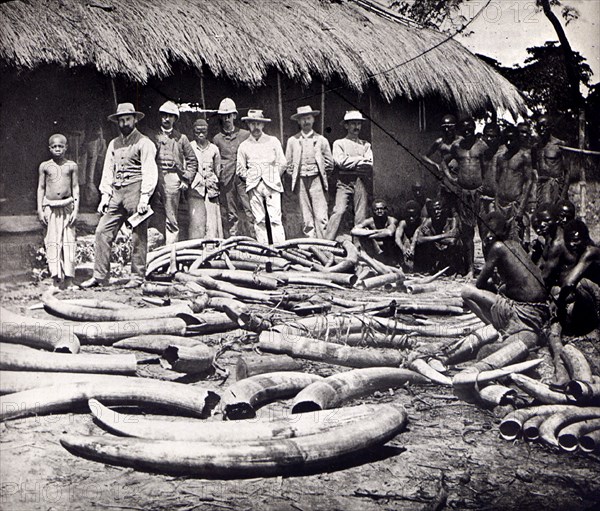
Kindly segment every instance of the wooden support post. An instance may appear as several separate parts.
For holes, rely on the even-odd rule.
[[[277,75],[277,84],[278,104],[279,126],[279,137],[282,144],[284,143],[283,113],[282,94],[281,76],[278,70]]]
[[[321,115],[321,121],[320,132],[324,137],[325,135],[325,85],[322,80],[321,83],[321,89],[320,100],[321,98],[320,104],[321,102],[320,108],[321,112],[320,117]]]

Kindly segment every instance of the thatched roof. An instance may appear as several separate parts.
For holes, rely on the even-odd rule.
[[[172,64],[177,61],[200,69],[205,64],[215,76],[225,76],[239,83],[256,86],[263,83],[268,70],[274,68],[294,80],[309,84],[315,77],[326,80],[339,77],[352,89],[362,91],[374,83],[387,101],[401,95],[409,100],[438,94],[466,112],[491,105],[515,112],[523,109],[523,101],[517,90],[506,80],[457,42],[450,40],[444,43],[445,36],[435,31],[406,24],[364,8],[367,2],[344,0],[20,0],[0,4],[0,60],[15,67],[30,68],[47,63],[71,66],[93,65],[101,72],[111,76],[122,75],[143,84],[152,76],[162,77],[172,73]]]

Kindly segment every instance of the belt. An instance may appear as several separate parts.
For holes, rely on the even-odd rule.
[[[159,166],[161,170],[169,172],[177,172],[178,168],[178,165],[174,162],[161,162],[163,161],[159,162]]]

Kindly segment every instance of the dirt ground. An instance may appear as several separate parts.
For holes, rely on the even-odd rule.
[[[466,509],[491,510],[595,510],[600,500],[599,456],[555,452],[537,444],[503,441],[498,434],[499,419],[507,410],[483,410],[458,400],[449,389],[432,385],[414,385],[369,397],[359,402],[389,403],[406,408],[409,418],[408,428],[385,446],[341,466],[332,466],[328,472],[282,477],[224,481],[167,476],[106,465],[74,456],[59,444],[61,434],[109,435],[91,420],[89,413],[82,412],[14,420],[0,424],[0,508],[5,511],[119,509],[160,510],[313,510],[334,511]],[[235,331],[228,334],[209,336],[208,344],[229,346],[218,362],[232,372],[226,383],[218,374],[193,384],[219,392],[234,381],[234,364],[240,353],[252,351],[253,343],[245,332]],[[39,317],[47,316],[43,310],[28,311],[27,307],[38,302],[44,286],[25,284],[3,284],[1,303],[13,310]],[[61,298],[91,297],[141,305],[141,292],[114,287],[97,291],[61,292]],[[175,380],[180,376],[155,364],[140,366],[139,375]],[[442,296],[456,296],[464,280],[441,280],[438,289]],[[414,340],[420,351],[432,351],[453,339],[418,339]],[[328,375],[346,368],[306,362],[305,370]],[[289,412],[289,401],[280,401],[263,408],[260,414]],[[116,353],[124,351],[113,348],[88,346],[82,352]],[[345,291],[342,295],[347,298],[359,291]],[[581,347],[590,350],[589,341],[581,341]],[[451,318],[435,318],[440,321],[452,322]],[[219,414],[208,420],[222,420]],[[373,293],[381,297],[390,295]]]

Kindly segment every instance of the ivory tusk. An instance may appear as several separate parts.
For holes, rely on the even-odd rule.
[[[537,416],[547,416],[558,412],[580,408],[574,405],[542,405],[518,410],[511,412],[504,417],[500,424],[500,434],[503,439],[511,441],[517,438],[521,432],[524,423],[532,417]]]
[[[230,386],[222,396],[222,403],[224,419],[236,420],[255,417],[257,408],[275,399],[286,399],[294,396],[300,391],[312,383],[322,379],[320,376],[308,373],[284,371],[256,375],[239,381]]]
[[[286,355],[270,355],[264,354],[260,355],[254,354],[246,354],[237,358],[236,369],[236,381],[260,374],[285,371],[298,371],[302,368],[302,364],[298,361]]]
[[[593,404],[600,404],[600,383],[591,383],[575,380],[568,383],[567,388],[567,393],[573,397],[578,403]]]
[[[73,323],[73,330],[83,344],[90,345],[110,345],[116,341],[139,335],[154,334],[180,335],[182,336],[186,333],[187,325],[186,321],[182,318],[177,317],[175,318],[170,318],[139,320],[133,321],[97,322]]]
[[[198,419],[172,421],[166,420],[147,419],[143,415],[135,416],[135,420],[103,405],[94,398],[88,401],[90,410],[98,422],[111,432],[129,437],[187,442],[205,442],[230,444],[266,440],[274,440],[320,434],[330,430],[342,428],[356,421],[372,419],[379,410],[380,405],[362,405],[331,410],[326,413],[314,412],[303,414],[289,415],[285,411],[280,415],[270,413],[254,419],[225,422],[209,421]]]
[[[206,276],[231,283],[237,284],[254,289],[271,290],[275,290],[279,287],[280,281],[276,278],[254,272],[242,270],[220,270],[205,268],[188,271],[191,276],[202,277]]]
[[[206,478],[249,478],[286,475],[302,471],[319,469],[330,470],[333,464],[343,459],[360,459],[359,455],[386,443],[403,430],[407,421],[406,412],[389,405],[380,405],[373,415],[373,419],[353,421],[323,433],[293,438],[232,444],[209,442],[162,441],[132,438],[93,437],[68,435],[61,438],[61,444],[72,453],[101,462],[156,472],[185,475]]]
[[[591,453],[600,450],[600,430],[594,430],[582,436],[579,440],[580,449],[586,453]]]
[[[498,339],[499,335],[495,328],[491,325],[487,325],[471,333],[449,348],[440,359],[446,365],[450,365],[462,362],[471,358],[475,357],[480,348],[485,345],[493,342]]]
[[[160,362],[162,367],[181,373],[192,374],[205,373],[212,367],[216,352],[203,343],[199,343],[191,347],[178,345],[170,345],[164,350]]]
[[[73,354],[44,352],[23,346],[0,343],[0,370],[65,372],[119,374],[135,374],[137,369],[137,363],[135,355],[131,354],[114,355],[102,354]]]
[[[592,382],[592,373],[590,365],[583,353],[571,344],[563,345],[560,356],[566,367],[571,380],[576,380],[584,382]]]
[[[548,417],[541,425],[539,429],[540,438],[546,443],[552,446],[558,446],[557,434],[565,427],[575,422],[590,419],[600,418],[600,407],[588,407],[578,409],[565,411],[556,413]]]
[[[600,418],[596,418],[576,422],[560,430],[560,431],[557,437],[559,446],[562,449],[569,452],[575,451],[579,446],[580,438],[589,433],[596,430],[600,430]]]
[[[421,359],[416,359],[410,363],[409,368],[424,376],[433,382],[436,383],[447,386],[452,386],[452,379],[440,373],[431,367],[425,360]]]
[[[192,337],[188,337],[169,335],[164,335],[150,334],[131,337],[115,342],[112,347],[146,352],[156,354],[161,354],[171,345],[190,347],[196,346],[203,343],[199,340]]]
[[[570,397],[563,393],[554,391],[548,386],[539,381],[521,374],[513,374],[509,376],[513,383],[522,390],[542,403],[553,404],[566,404],[574,402]]]
[[[45,296],[44,301],[45,309],[50,313],[58,317],[76,321],[91,321],[95,322],[122,321],[132,321],[157,319],[162,318],[172,318],[183,313],[191,314],[192,311],[189,306],[180,304],[162,307],[142,308],[118,310],[96,309],[69,304],[57,299],[53,297]]]
[[[23,316],[15,313],[3,307],[0,307],[0,337],[3,342],[19,344],[25,345],[33,348],[44,349],[51,351],[76,354],[80,351],[80,342],[77,335],[68,327],[54,320],[41,319]]]
[[[515,373],[525,372],[539,365],[544,359],[535,359],[519,363],[505,366],[501,368],[478,372],[474,371],[469,371],[470,368],[457,374],[454,378],[453,383],[455,385],[473,385],[481,383],[485,383],[505,377]]]
[[[498,406],[502,406],[514,403],[516,396],[516,391],[503,385],[493,384],[483,388],[478,391],[480,402],[484,405],[491,408]]]
[[[300,413],[339,407],[349,400],[370,394],[376,391],[386,390],[390,388],[396,388],[407,383],[428,383],[427,378],[411,370],[392,368],[366,368],[351,370],[333,375],[311,384],[299,393],[293,401],[292,413]]]
[[[286,354],[294,357],[351,367],[371,367],[378,366],[397,367],[403,360],[403,355],[396,350],[371,348],[371,349],[356,348],[299,336],[286,336],[274,330],[266,330],[260,333],[258,347],[262,350],[268,352]]]
[[[394,285],[398,283],[403,281],[404,277],[403,275],[396,273],[385,273],[387,274],[380,275],[362,280],[357,282],[355,286],[356,287],[367,290],[382,287],[387,290],[393,289]]]
[[[219,401],[219,396],[214,392],[178,383],[142,378],[112,376],[110,381],[101,383],[89,381],[54,386],[42,387],[6,395],[0,397],[0,421],[35,415],[69,412],[77,405],[84,404],[90,399],[94,398],[110,404],[142,404],[168,407],[169,410],[204,418]]]
[[[528,419],[523,425],[522,431],[524,439],[531,442],[538,441],[540,437],[539,429],[541,425],[549,416],[540,415],[538,416],[534,416]]]

